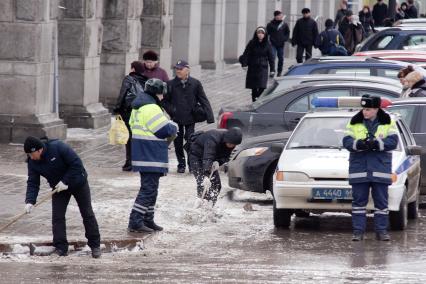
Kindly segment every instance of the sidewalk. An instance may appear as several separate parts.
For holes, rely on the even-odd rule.
[[[107,128],[94,130],[90,129],[68,129],[67,141],[79,154],[89,174],[89,182],[91,189],[94,210],[97,217],[103,238],[118,239],[135,238],[126,234],[128,218],[135,197],[139,189],[139,175],[135,173],[125,173],[121,171],[121,166],[124,162],[124,146],[108,145]],[[22,145],[8,145],[2,144],[0,150],[0,191],[2,195],[0,202],[0,226],[7,223],[16,214],[23,213],[26,187],[27,171]],[[221,106],[232,105],[243,105],[251,102],[250,90],[245,89],[245,73],[238,64],[229,65],[221,72],[203,70],[200,78],[216,116]],[[25,216],[0,234],[0,243],[17,243],[33,241],[46,242],[51,241],[51,208],[50,201],[47,202],[34,210],[32,214]],[[71,199],[67,215],[67,232],[69,241],[84,241],[84,230],[76,202]],[[173,151],[170,151],[170,175],[166,178],[171,186],[179,186],[178,182],[193,182],[188,173],[184,178],[175,174],[177,163]],[[48,185],[42,177],[42,183],[39,195],[39,199],[49,191]],[[208,129],[217,127],[216,123],[208,125],[204,123],[197,125],[197,129]],[[223,184],[227,184],[226,179]]]

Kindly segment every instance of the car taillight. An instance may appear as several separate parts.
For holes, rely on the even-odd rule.
[[[232,112],[225,112],[221,114],[219,121],[219,128],[221,128],[226,129],[227,127],[227,123],[229,118],[232,118],[233,114]]]

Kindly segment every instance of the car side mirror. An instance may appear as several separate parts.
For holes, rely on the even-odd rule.
[[[422,150],[422,146],[416,145],[411,145],[407,147],[408,156],[409,155],[421,155],[423,151]]]
[[[270,148],[271,152],[279,154],[283,151],[285,145],[283,144],[285,143],[273,143]]]

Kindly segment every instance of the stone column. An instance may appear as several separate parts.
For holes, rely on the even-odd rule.
[[[103,15],[103,35],[102,42],[101,65],[100,94],[101,100],[110,110],[115,105],[124,76],[129,73],[131,62],[138,60],[141,40],[141,25],[140,16],[142,12],[142,0],[104,0]]]
[[[226,7],[225,0],[203,0],[202,5],[201,37],[200,56],[200,63],[203,68],[220,70],[224,68],[224,45],[225,23],[225,9]]]
[[[226,0],[226,16],[225,35],[224,56],[225,62],[230,63],[234,63],[238,62],[238,58],[243,52],[245,48],[246,43],[247,15],[247,0]]]
[[[52,55],[53,39],[56,29],[56,13],[50,13],[51,1],[34,1],[17,0],[13,1],[1,1],[0,8],[0,123],[0,143],[12,142],[21,144],[28,135],[65,139],[66,135],[66,126],[54,111],[53,78],[53,59]]]
[[[172,58],[171,37],[171,33],[173,18],[173,0],[143,0],[143,10],[141,18],[142,30],[141,49],[139,53],[139,58],[141,59],[144,52],[148,50],[154,50],[159,54],[160,66],[168,72],[170,78],[171,74]]]
[[[200,60],[201,17],[201,12],[202,0],[174,0],[174,11],[173,24],[172,45],[173,46],[172,53],[173,63],[180,59],[187,60],[191,67],[191,73],[194,77],[198,77],[201,71]]]
[[[248,4],[247,13],[247,27],[246,42],[247,42],[252,39],[255,31],[256,27],[261,26],[266,26],[266,0],[247,0]]]
[[[66,121],[69,127],[92,128],[99,128],[110,124],[110,116],[108,112],[99,101],[100,67],[100,51],[102,36],[102,25],[100,19],[96,16],[97,6],[97,0],[75,0],[73,1],[61,0],[60,5],[66,9],[60,9],[58,23],[59,42],[58,46],[59,58],[59,75],[60,117]]]

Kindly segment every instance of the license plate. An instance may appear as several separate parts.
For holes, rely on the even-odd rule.
[[[335,200],[333,199],[342,200],[351,200],[352,198],[352,190],[350,189],[324,188],[313,188],[312,191],[312,198],[314,199]]]

